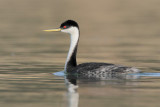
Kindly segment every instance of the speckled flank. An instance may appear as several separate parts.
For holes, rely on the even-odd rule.
[[[86,74],[85,70],[86,71],[94,73],[93,72],[96,74],[103,72],[107,72],[109,74],[110,73],[114,74],[112,73],[134,73],[135,71],[135,73],[139,72],[139,70],[135,68],[131,67],[127,67],[119,65],[110,64],[106,63],[86,63],[78,65],[76,71],[79,72],[85,72]]]

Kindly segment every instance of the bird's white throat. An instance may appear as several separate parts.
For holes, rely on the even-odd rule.
[[[70,27],[70,28],[62,30],[60,31],[63,32],[71,34],[70,35],[70,39],[71,37],[70,42],[70,46],[69,50],[65,64],[65,66],[64,70],[66,71],[67,67],[67,65],[73,53],[74,52],[78,42],[79,36],[79,29],[76,27]]]

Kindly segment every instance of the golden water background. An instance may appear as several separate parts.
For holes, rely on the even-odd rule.
[[[81,33],[78,51],[78,63],[89,62],[106,62],[130,66],[134,66],[140,69],[144,72],[159,72],[160,54],[160,1],[156,0],[98,0],[96,1],[90,0],[13,0],[0,0],[0,106],[5,107],[62,107],[66,106],[65,99],[66,88],[63,77],[58,77],[50,74],[54,72],[63,70],[64,64],[69,46],[69,37],[67,34],[59,33],[46,33],[41,30],[52,28],[57,28],[64,21],[68,19],[76,20],[79,24]],[[114,107],[159,107],[160,91],[160,79],[157,77],[144,77],[139,80],[130,82],[123,81],[117,82],[109,81],[92,83],[79,83],[79,107],[107,107],[105,106]]]

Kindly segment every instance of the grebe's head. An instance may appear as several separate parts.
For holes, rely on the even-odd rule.
[[[68,20],[64,22],[63,22],[60,27],[61,31],[61,32],[70,33],[70,34],[76,30],[80,29],[79,28],[79,27],[77,23],[78,22],[76,22],[72,20]]]
[[[72,34],[78,31],[79,31],[79,27],[77,23],[78,22],[76,22],[72,20],[68,20],[64,22],[63,22],[58,29],[53,29],[43,30],[46,31],[50,31],[48,32],[55,31],[60,31],[66,33]]]

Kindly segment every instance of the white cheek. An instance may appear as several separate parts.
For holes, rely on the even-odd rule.
[[[75,27],[71,27],[66,29],[61,30],[61,32],[72,34],[76,31],[76,33],[78,29]]]
[[[60,30],[62,31],[60,32],[69,33],[70,32],[69,28],[67,29]]]

